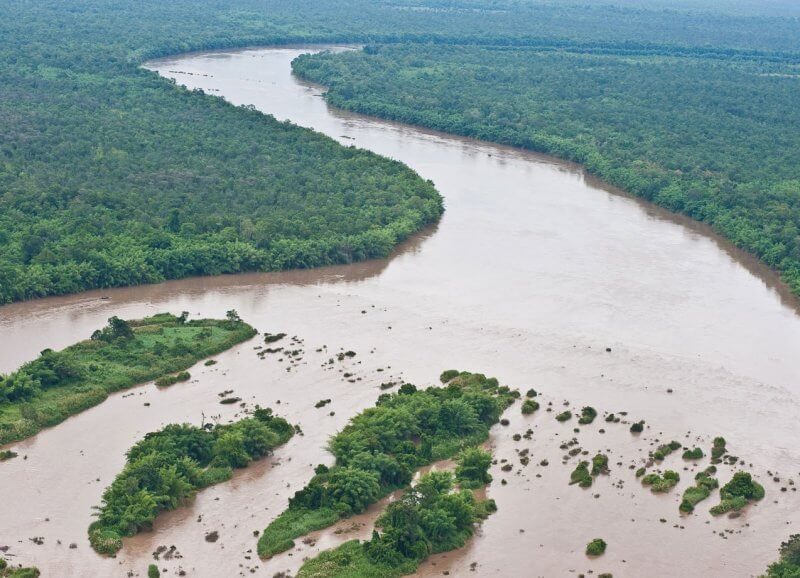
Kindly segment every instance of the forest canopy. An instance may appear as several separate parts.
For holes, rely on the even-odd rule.
[[[440,216],[443,202],[434,188],[403,165],[360,150],[343,147],[325,137],[205,94],[180,88],[140,67],[146,58],[194,50],[309,42],[392,42],[510,46],[600,54],[685,56],[792,63],[800,62],[800,20],[770,15],[750,17],[709,12],[676,12],[603,5],[581,6],[574,2],[522,3],[512,0],[328,0],[175,0],[170,2],[113,0],[10,0],[0,4],[0,224],[0,303],[83,290],[154,282],[186,276],[309,267],[386,256],[397,243]],[[774,266],[793,252],[789,245],[772,243],[772,232],[765,246],[754,251]],[[738,214],[724,226],[742,231],[744,247],[762,242]],[[770,204],[783,205],[787,183],[769,189]],[[504,57],[483,54],[493,59],[492,67],[504,66]],[[472,67],[469,56],[459,55],[456,64]],[[778,75],[759,81],[780,83]]]

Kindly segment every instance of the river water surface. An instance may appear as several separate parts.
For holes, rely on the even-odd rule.
[[[381,381],[402,378],[420,384],[435,383],[441,370],[453,367],[497,376],[504,384],[543,391],[543,410],[523,419],[517,405],[507,412],[512,425],[494,430],[491,442],[497,458],[515,463],[511,473],[492,468],[495,481],[488,492],[499,508],[465,549],[424,563],[422,575],[473,575],[514,576],[558,576],[610,572],[617,576],[752,576],[766,568],[781,540],[800,529],[799,501],[789,481],[800,483],[800,318],[797,303],[771,273],[697,226],[593,182],[576,167],[534,154],[331,110],[320,96],[322,90],[291,77],[290,61],[309,48],[273,48],[200,54],[152,62],[147,67],[179,82],[320,131],[344,144],[362,147],[407,163],[441,190],[448,208],[441,222],[400,247],[390,259],[310,271],[202,278],[13,304],[0,308],[0,371],[11,371],[46,347],[60,348],[87,337],[110,316],[137,317],[164,310],[219,317],[232,307],[259,330],[296,335],[305,354],[299,364],[256,355],[257,338],[218,356],[217,366],[192,368],[192,381],[159,391],[151,383],[114,396],[101,405],[13,447],[21,457],[0,464],[0,543],[13,561],[38,565],[47,577],[144,575],[156,547],[174,545],[180,556],[158,562],[170,574],[217,577],[295,571],[305,557],[346,538],[369,536],[372,511],[339,534],[321,533],[316,541],[266,562],[256,559],[254,530],[262,530],[312,474],[314,464],[332,461],[324,450],[325,440],[377,397]],[[269,405],[305,430],[270,458],[236,474],[233,481],[203,491],[190,506],[159,517],[155,529],[127,541],[115,560],[92,553],[86,534],[92,508],[124,462],[124,452],[145,433],[170,422],[233,418],[239,408],[219,405],[218,392],[232,389],[249,404]],[[714,497],[689,516],[678,515],[679,496],[697,470],[672,455],[664,466],[680,471],[682,482],[671,494],[656,496],[640,486],[628,467],[641,465],[657,440],[708,445],[714,435],[725,435],[730,451],[744,460],[767,489],[767,498],[737,519],[712,519],[706,512]],[[599,422],[576,435],[573,424],[558,424],[544,408],[549,401],[560,411],[565,400],[646,420],[649,427],[639,439],[624,425]],[[608,452],[612,468],[588,492],[567,484],[575,460],[563,462],[559,445],[574,435],[588,452]],[[582,551],[595,536],[610,544],[605,556],[591,561]],[[341,347],[359,355],[333,369],[324,362]],[[517,451],[529,448],[531,464],[520,466]],[[533,439],[514,442],[512,435],[534,429]],[[202,539],[213,529],[220,533],[217,543]],[[314,409],[315,401],[332,398],[326,409]],[[731,468],[721,468],[720,481],[728,481]],[[358,382],[342,378],[343,371],[356,374]]]

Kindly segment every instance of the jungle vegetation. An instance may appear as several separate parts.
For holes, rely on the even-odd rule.
[[[316,468],[314,477],[290,499],[288,508],[269,524],[258,541],[258,553],[263,559],[294,547],[293,540],[309,532],[330,526],[338,520],[362,512],[366,507],[395,490],[409,484],[416,469],[432,462],[455,456],[463,449],[478,445],[487,439],[490,426],[498,422],[501,413],[515,399],[508,388],[499,386],[497,380],[480,374],[462,373],[441,387],[432,387],[422,390],[406,383],[394,394],[385,393],[380,396],[376,405],[355,416],[342,431],[331,438],[328,448],[337,460],[331,468],[321,465]],[[471,486],[480,481],[486,484],[488,463],[484,451],[461,453],[457,475]]]
[[[298,578],[394,578],[414,573],[420,562],[431,554],[461,548],[472,535],[475,525],[497,509],[492,499],[478,500],[471,491],[464,489],[454,491],[453,473],[446,471],[435,471],[426,474],[400,498],[390,504],[376,522],[371,540],[363,542],[351,540],[304,563],[297,574]]]
[[[149,433],[129,450],[125,467],[105,491],[97,515],[98,519],[89,526],[90,545],[99,553],[114,554],[122,547],[122,537],[134,535],[143,529],[151,527],[153,521],[161,511],[174,509],[185,503],[197,490],[231,479],[233,468],[244,468],[251,462],[267,455],[292,437],[295,429],[284,419],[273,415],[270,409],[256,408],[253,415],[230,424],[206,425],[199,427],[183,424],[171,424],[156,432]]]
[[[214,355],[256,335],[256,330],[241,320],[235,311],[230,311],[226,319],[187,320],[187,313],[180,316],[163,313],[142,319],[125,321],[116,317],[110,318],[107,326],[95,332],[90,338],[59,351],[45,349],[38,358],[23,365],[16,371],[0,378],[0,444],[23,439],[104,401],[110,393],[186,369],[201,359]]]
[[[0,256],[0,303],[99,288],[139,284],[189,276],[308,267],[384,256],[402,239],[440,217],[443,202],[432,186],[402,165],[211,96],[180,88],[139,66],[148,58],[195,50],[310,42],[383,42],[412,44],[373,58],[368,67],[347,63],[351,75],[367,73],[357,87],[363,99],[375,99],[375,74],[391,59],[403,72],[371,111],[388,116],[398,92],[406,90],[419,116],[409,115],[409,106],[394,113],[397,118],[545,150],[584,162],[607,180],[663,199],[663,204],[706,221],[783,272],[796,288],[796,234],[779,214],[794,215],[793,179],[771,171],[791,165],[793,114],[776,127],[793,69],[759,67],[759,61],[791,64],[800,61],[800,21],[771,12],[751,14],[652,10],[565,1],[522,3],[512,0],[329,0],[175,0],[170,2],[117,0],[9,0],[0,4]],[[661,128],[642,96],[653,93],[652,107],[667,116],[681,112],[675,103],[687,95],[692,115],[702,108],[702,99],[718,91],[725,121],[742,121],[719,137],[705,138],[704,125],[679,115],[665,142],[649,138]],[[759,136],[758,124],[779,131],[777,139],[751,141],[759,151],[740,172],[765,159],[760,174],[731,180],[709,160],[739,149],[741,141]],[[677,129],[694,129],[686,141],[697,154],[686,177],[684,158],[651,158],[650,153],[670,151]],[[593,102],[587,110],[574,108],[575,93],[552,91],[557,67]],[[331,97],[339,105],[357,105],[343,90],[348,81],[342,70]],[[622,105],[633,105],[637,127],[616,131]],[[547,84],[542,95],[525,86],[519,99],[517,83],[529,81],[542,71]],[[540,127],[532,141],[519,124],[548,117],[548,127]],[[420,98],[420,89],[454,116],[443,120],[437,106]],[[500,98],[485,86],[489,80],[508,92]],[[592,127],[601,104],[607,124]],[[434,61],[425,79],[411,78]],[[745,88],[732,97],[722,85]],[[598,83],[610,91],[607,99],[597,95]],[[631,139],[644,153],[631,156]],[[685,72],[684,84],[668,85]],[[505,78],[519,66],[518,80]],[[773,155],[783,145],[789,157]]]
[[[599,54],[568,47],[558,51],[535,48],[405,44],[401,45],[369,45],[363,50],[300,56],[292,65],[296,74],[328,87],[327,101],[341,108],[550,154],[582,164],[589,172],[630,193],[706,223],[737,246],[753,254],[779,273],[795,293],[800,294],[800,109],[797,105],[800,70],[796,62],[666,54]]]

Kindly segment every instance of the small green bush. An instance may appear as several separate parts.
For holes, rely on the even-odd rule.
[[[686,449],[681,457],[685,460],[698,460],[703,458],[704,454],[701,448],[697,447],[690,450]]]
[[[151,564],[148,566],[148,570],[147,572],[148,578],[160,578],[161,574],[158,568],[155,564]]]
[[[572,418],[572,412],[568,410],[565,411],[557,415],[555,419],[560,422],[564,422]]]
[[[579,424],[587,425],[593,422],[597,415],[597,411],[591,406],[587,406],[582,408],[581,415],[579,419]]]
[[[596,538],[587,544],[586,549],[586,556],[598,556],[602,555],[605,551],[607,547],[606,542],[600,538]]]
[[[640,433],[643,431],[644,427],[644,421],[638,421],[640,422],[636,422],[631,425],[630,430],[633,433]]]
[[[521,414],[526,415],[531,414],[538,410],[540,406],[538,402],[532,399],[527,399],[522,403],[521,410]]]
[[[591,486],[593,482],[592,476],[588,468],[589,464],[587,461],[581,461],[572,472],[570,476],[570,485],[577,484],[583,488],[587,488]]]

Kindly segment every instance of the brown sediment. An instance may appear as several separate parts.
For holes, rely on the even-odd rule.
[[[538,155],[329,110],[314,89],[289,77],[289,62],[300,50],[285,48],[188,57],[149,65],[194,87],[217,90],[236,104],[248,104],[404,162],[434,182],[446,198],[447,212],[439,226],[409,241],[389,259],[309,271],[189,279],[150,286],[92,292],[0,307],[0,371],[11,371],[46,347],[61,348],[89,335],[112,315],[133,318],[164,310],[218,318],[231,308],[263,332],[284,332],[304,339],[302,356],[261,355],[247,343],[215,357],[217,365],[191,367],[192,380],[160,391],[151,384],[134,389],[11,448],[21,456],[0,464],[0,545],[9,545],[15,561],[40,567],[44,576],[122,576],[146,568],[159,545],[174,545],[184,558],[158,564],[196,576],[238,576],[257,566],[263,576],[283,570],[280,557],[265,563],[256,558],[254,531],[261,531],[312,474],[315,464],[332,462],[324,443],[354,415],[375,402],[383,382],[434,384],[444,368],[482,371],[511,386],[544,392],[540,410],[524,417],[516,406],[506,413],[511,425],[493,429],[494,456],[513,465],[508,473],[493,465],[490,492],[499,508],[463,550],[433,557],[422,565],[421,575],[468,575],[474,561],[480,574],[539,576],[610,572],[619,575],[747,576],[760,573],[800,519],[797,492],[779,492],[799,461],[800,320],[793,301],[770,274],[679,218],[599,186],[575,167]],[[124,463],[124,452],[141,436],[170,422],[230,419],[242,411],[238,404],[220,405],[217,393],[230,390],[248,406],[269,406],[304,430],[271,458],[236,473],[232,481],[202,491],[190,506],[160,516],[153,531],[127,540],[117,559],[102,559],[91,551],[86,534],[93,506]],[[679,497],[708,459],[685,465],[676,451],[658,467],[678,470],[682,481],[667,494],[654,495],[639,485],[628,465],[644,465],[648,452],[672,439],[708,450],[714,435],[723,435],[753,473],[780,472],[781,484],[762,478],[768,497],[736,518],[711,519],[703,501],[691,517],[678,514]],[[563,464],[559,445],[574,437],[584,451],[608,453],[610,470],[585,491],[567,485],[578,454]],[[555,422],[565,398],[576,409],[591,404],[601,415],[589,426]],[[600,536],[610,545],[602,558],[587,560],[585,543]],[[328,366],[327,359],[350,349],[359,354]],[[627,429],[640,418],[646,421],[644,432],[633,437]],[[369,530],[366,525],[333,537],[350,538]],[[607,424],[603,411],[613,411],[623,421]],[[722,463],[719,481],[725,484],[732,468]],[[312,407],[320,398],[333,400],[324,411]],[[171,74],[167,70],[213,73],[209,76]],[[524,467],[516,450],[527,448],[529,463]],[[210,531],[219,531],[217,543],[203,540]],[[42,546],[27,540],[42,535]]]

